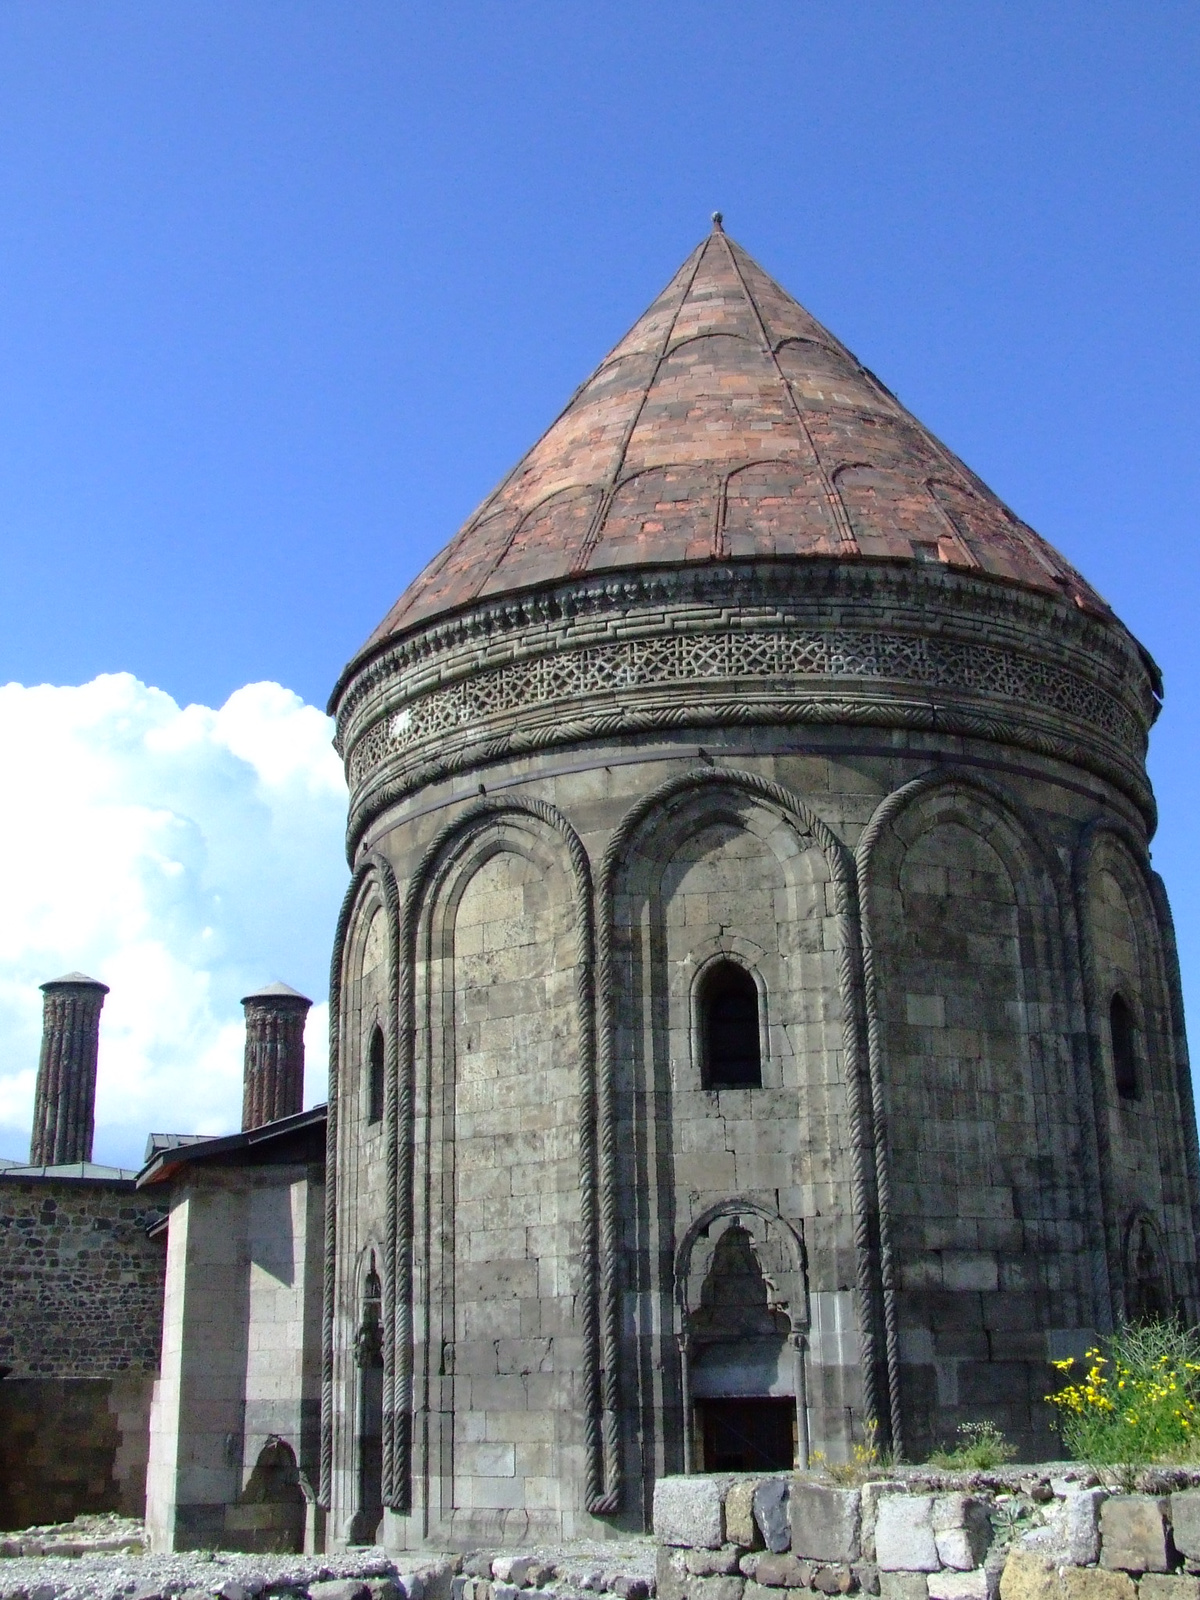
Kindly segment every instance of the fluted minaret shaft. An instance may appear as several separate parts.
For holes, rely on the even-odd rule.
[[[31,1165],[60,1165],[89,1161],[92,1155],[100,1014],[108,987],[82,974],[74,973],[41,985],[44,997],[43,1034],[37,1081],[30,1158]]]
[[[304,1057],[304,1025],[311,1001],[285,984],[273,984],[243,999],[246,1023],[242,1130],[247,1131],[301,1111],[303,1103]]]

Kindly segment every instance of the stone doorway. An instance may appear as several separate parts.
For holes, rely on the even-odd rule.
[[[701,1444],[702,1470],[706,1472],[740,1472],[790,1470],[797,1460],[796,1405],[791,1398],[713,1398],[696,1401],[697,1434]]]

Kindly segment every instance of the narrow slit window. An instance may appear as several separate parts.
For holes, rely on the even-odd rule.
[[[1109,1013],[1111,1046],[1115,1083],[1119,1096],[1124,1099],[1135,1099],[1138,1095],[1138,1078],[1134,1020],[1131,1008],[1119,992],[1112,996]]]
[[[382,1121],[384,1113],[385,1091],[385,1045],[383,1031],[377,1023],[371,1034],[368,1065],[368,1122],[374,1124]]]
[[[733,961],[722,961],[714,964],[702,978],[698,999],[702,1081],[707,1089],[761,1087],[761,1051],[758,989],[750,972]]]

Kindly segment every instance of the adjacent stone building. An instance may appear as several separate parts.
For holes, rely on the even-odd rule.
[[[916,1458],[968,1420],[994,1419],[1026,1454],[1053,1452],[1043,1396],[1051,1358],[1079,1351],[1119,1317],[1176,1308],[1198,1316],[1196,1136],[1170,914],[1147,850],[1155,819],[1144,754],[1162,692],[1158,669],[1101,598],[716,225],[541,439],[404,595],[343,674],[331,701],[349,779],[351,884],[334,947],[322,1473],[332,1538],[446,1545],[579,1535],[645,1525],[655,1478],[690,1468],[774,1467],[846,1454],[867,1426]]]
[[[44,1028],[29,1165],[0,1162],[0,1529],[70,1518],[80,1512],[116,1510],[139,1516],[143,1509],[150,1402],[159,1356],[164,1269],[162,1211],[136,1189],[136,1171],[98,1165],[91,1160],[99,1016],[107,988],[82,974],[74,973],[44,985]]]
[[[323,1541],[323,1521],[311,1483],[318,1471],[324,1226],[325,1108],[302,1111],[306,998],[284,984],[271,984],[247,997],[243,1130],[223,1138],[151,1133],[141,1172],[100,1166],[91,1161],[99,1018],[106,987],[76,972],[45,986],[45,1019],[31,1143],[31,1166],[0,1161],[0,1530],[69,1519],[80,1513],[113,1510],[147,1518],[151,1540],[160,1550],[216,1546],[254,1550],[294,1550]]]

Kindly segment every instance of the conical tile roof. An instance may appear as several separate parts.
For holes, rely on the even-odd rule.
[[[367,646],[462,606],[575,576],[619,569],[745,558],[863,557],[935,561],[1066,597],[1087,609],[1107,613],[1107,606],[1060,555],[1017,517],[817,321],[717,226],[571,400],[557,420],[396,603]]]

